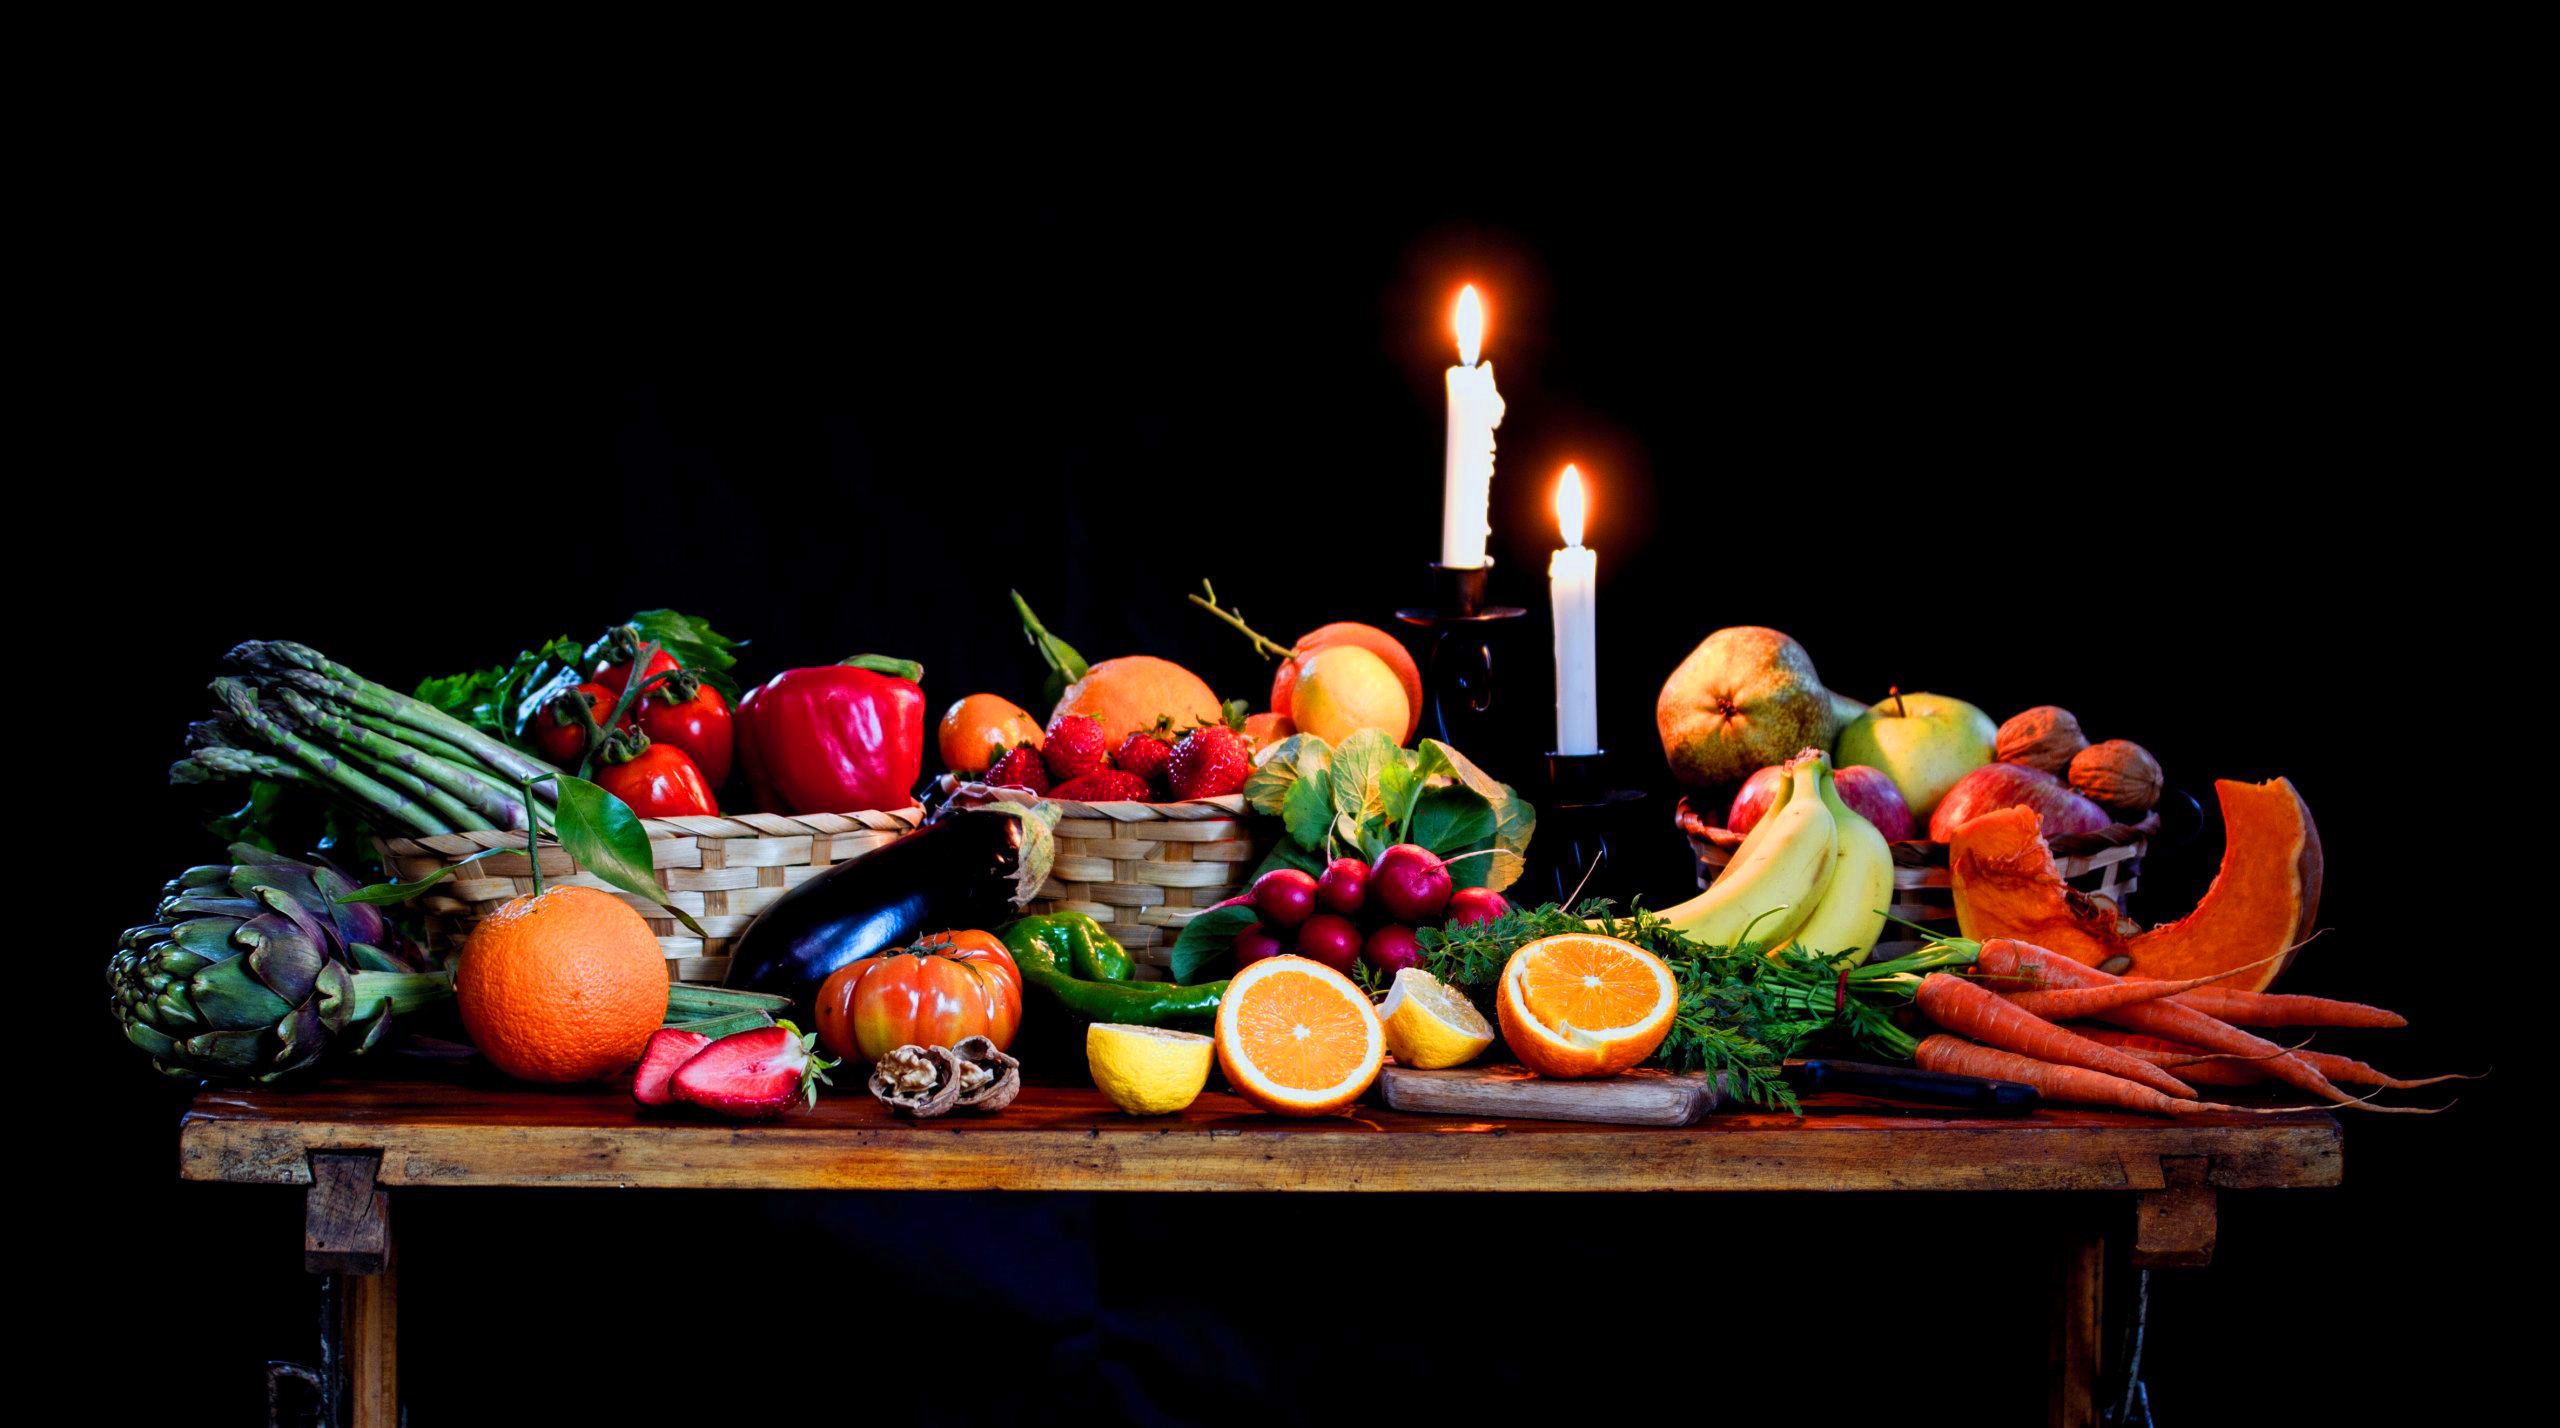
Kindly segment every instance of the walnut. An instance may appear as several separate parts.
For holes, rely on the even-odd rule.
[[[2162,770],[2154,758],[2140,746],[2127,740],[2110,740],[2084,748],[2069,760],[2067,781],[2074,790],[2113,811],[2136,815],[2155,806],[2164,786]]]
[[[939,1116],[957,1104],[961,1095],[961,1062],[949,1048],[910,1045],[895,1048],[876,1065],[869,1080],[869,1089],[876,1098],[896,1112],[921,1118]]]
[[[958,1104],[970,1109],[987,1112],[999,1111],[1011,1103],[1019,1093],[1021,1081],[1018,1060],[996,1049],[991,1040],[983,1036],[972,1036],[949,1049],[960,1067]]]
[[[2056,706],[2038,706],[2012,717],[1998,729],[1994,761],[2024,765],[2061,777],[2075,756],[2089,744],[2075,716]]]

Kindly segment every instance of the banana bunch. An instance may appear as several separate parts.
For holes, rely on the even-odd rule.
[[[1838,798],[1826,754],[1810,749],[1789,762],[1786,785],[1710,888],[1665,914],[1682,934],[1721,947],[1746,941],[1771,950],[1793,947],[1830,954],[1849,952],[1862,962],[1883,932],[1892,891],[1892,858],[1882,833]]]

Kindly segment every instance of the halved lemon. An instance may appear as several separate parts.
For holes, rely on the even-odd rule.
[[[1667,1036],[1678,1008],[1678,986],[1668,966],[1655,956],[1625,942],[1598,934],[1568,933],[1525,944],[1506,963],[1498,988],[1497,1016],[1505,1042],[1522,1063],[1542,1076],[1577,1079],[1615,1075],[1645,1060]]]
[[[1190,1106],[1204,1087],[1214,1054],[1211,1038],[1194,1033],[1129,1025],[1096,1023],[1087,1028],[1086,1048],[1089,1068],[1097,1087],[1120,1111],[1133,1116],[1172,1114]]]
[[[1386,1000],[1377,1007],[1388,1048],[1401,1066],[1417,1069],[1437,1069],[1460,1066],[1474,1059],[1490,1045],[1495,1031],[1473,1004],[1419,967],[1409,967],[1398,971]]]
[[[1346,976],[1308,958],[1282,954],[1257,961],[1232,978],[1218,1008],[1214,1038],[1219,1065],[1238,1093],[1262,1110],[1276,1114],[1305,1116],[1329,1113],[1353,1102],[1371,1086],[1381,1069],[1386,1049],[1382,1023],[1368,999]]]

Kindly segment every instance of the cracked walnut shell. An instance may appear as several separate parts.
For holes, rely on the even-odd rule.
[[[1994,761],[2024,765],[2061,777],[2075,756],[2090,744],[2074,714],[2055,706],[2037,706],[2014,716],[1998,728]]]
[[[2076,791],[2107,808],[2120,813],[2137,814],[2151,809],[2157,802],[2164,786],[2163,772],[2154,758],[2138,744],[2118,739],[2092,745],[2073,756],[2068,766],[2068,783]]]

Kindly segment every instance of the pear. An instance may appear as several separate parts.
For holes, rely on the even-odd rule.
[[[1806,748],[1827,749],[1843,718],[1865,713],[1863,706],[1834,697],[1821,682],[1804,647],[1783,633],[1766,627],[1746,626],[1721,629],[1703,640],[1667,679],[1657,701],[1657,726],[1673,777],[1693,787],[1735,784],[1761,767],[1781,762]]]

